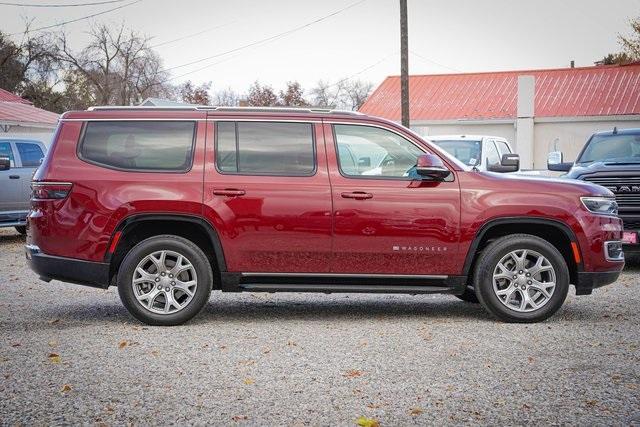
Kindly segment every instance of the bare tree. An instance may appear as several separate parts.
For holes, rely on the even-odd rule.
[[[280,91],[280,98],[278,104],[285,106],[289,106],[300,107],[308,106],[309,104],[304,98],[304,91],[301,86],[299,82],[295,81],[287,81],[287,87],[285,91]]]
[[[344,83],[342,87],[343,95],[343,103],[352,110],[358,110],[364,103],[373,89],[373,84],[370,82],[364,82],[360,80],[349,80]]]
[[[89,45],[79,51],[75,51],[70,47],[65,33],[61,33],[58,38],[60,53],[59,57],[67,66],[67,70],[83,77],[90,86],[95,103],[106,105],[129,105],[140,102],[145,97],[163,95],[171,89],[164,83],[170,77],[162,69],[162,60],[149,46],[149,38],[127,29],[122,25],[115,30],[103,24],[91,29]]]
[[[267,85],[262,86],[257,80],[250,88],[247,98],[247,104],[250,106],[275,106],[278,102],[278,98],[276,94],[271,86]]]
[[[189,80],[182,85],[179,89],[182,101],[187,103],[199,105],[211,105],[211,101],[209,93],[211,86],[211,82],[203,83],[198,86],[196,86]]]
[[[316,86],[310,90],[311,100],[311,104],[316,107],[337,108],[339,101],[339,89],[336,85],[332,85],[323,80],[319,80],[316,84]]]
[[[222,90],[215,92],[213,98],[213,105],[220,106],[238,106],[240,99],[240,95],[231,88],[227,88]]]

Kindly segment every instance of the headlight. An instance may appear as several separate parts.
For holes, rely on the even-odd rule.
[[[593,213],[597,214],[608,215],[618,215],[618,205],[615,199],[602,197],[582,197],[581,200],[586,209]]]

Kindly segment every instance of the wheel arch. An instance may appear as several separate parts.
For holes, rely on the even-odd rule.
[[[470,246],[466,256],[462,274],[469,278],[469,283],[472,283],[474,267],[480,253],[487,244],[496,239],[510,234],[521,233],[530,234],[541,238],[547,241],[559,250],[566,262],[569,270],[571,283],[576,283],[578,276],[578,272],[583,271],[583,260],[580,252],[580,262],[576,262],[573,251],[572,242],[579,246],[579,242],[574,233],[568,225],[560,221],[546,218],[528,217],[512,217],[510,218],[500,218],[487,221],[477,232]],[[525,231],[522,226],[529,226]]]
[[[200,247],[208,258],[214,274],[214,288],[219,288],[221,281],[221,273],[227,271],[226,263],[220,239],[217,230],[207,221],[201,217],[189,215],[171,214],[136,214],[123,219],[114,230],[110,241],[109,248],[113,243],[114,238],[118,238],[115,249],[111,254],[108,250],[105,256],[105,260],[110,266],[109,279],[112,283],[124,258],[131,248],[144,239],[163,234],[171,234],[186,238]]]

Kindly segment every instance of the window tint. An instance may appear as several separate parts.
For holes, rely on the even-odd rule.
[[[464,163],[465,165],[474,166],[478,165],[481,160],[481,140],[436,140],[432,142],[448,152]]]
[[[314,148],[314,142],[312,134],[312,125],[307,123],[247,122],[218,122],[217,126],[218,132],[216,161],[218,170],[222,172],[263,175],[312,175],[315,169]]]
[[[10,165],[12,168],[15,167],[14,160],[13,152],[11,146],[11,144],[7,142],[0,142],[0,157],[9,157],[10,161]]]
[[[424,153],[410,141],[392,132],[379,128],[355,125],[334,125],[340,170],[344,175],[353,176],[408,177],[411,170],[415,167],[418,156]]]
[[[499,164],[500,162],[500,157],[498,152],[493,141],[489,140],[486,144],[487,156],[487,163],[488,165],[492,165]]]
[[[87,122],[84,137],[81,147],[81,157],[87,160],[118,168],[133,170],[152,170],[185,171],[191,166],[195,126],[195,122],[183,121],[161,121],[137,122],[116,121],[112,122]]]
[[[41,148],[38,144],[30,143],[25,143],[17,142],[16,144],[22,163],[23,167],[35,167],[39,166],[41,161],[44,156],[43,152]]]

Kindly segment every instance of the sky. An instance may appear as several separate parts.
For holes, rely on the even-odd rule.
[[[320,79],[333,83],[345,78],[358,78],[378,85],[387,75],[399,75],[399,0],[325,0],[321,1],[263,0],[136,0],[87,6],[54,8],[9,6],[1,3],[44,4],[96,3],[101,0],[0,0],[0,31],[11,34],[23,31],[25,18],[33,20],[32,28],[52,25],[123,6],[119,9],[88,19],[63,25],[73,46],[81,48],[88,38],[86,33],[98,22],[116,26],[122,23],[151,38],[176,84],[189,79],[196,83],[212,81],[213,91],[230,87],[243,94],[255,80],[281,88],[290,80],[298,80],[307,91]],[[629,19],[640,16],[640,0],[408,0],[410,67],[410,74],[431,74],[567,67],[572,59],[577,66],[589,66],[608,53],[619,50],[617,34],[629,32]]]

